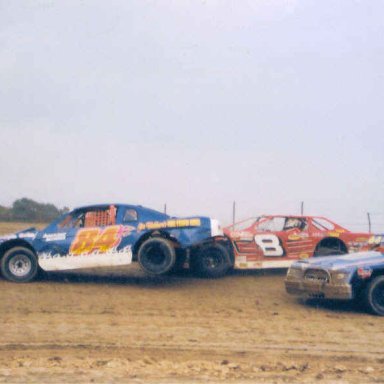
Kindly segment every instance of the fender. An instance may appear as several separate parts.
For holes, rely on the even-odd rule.
[[[35,250],[29,242],[23,239],[17,239],[8,240],[0,244],[0,259],[5,253],[5,252],[14,247],[19,246],[24,247],[29,249],[36,254],[36,252]]]

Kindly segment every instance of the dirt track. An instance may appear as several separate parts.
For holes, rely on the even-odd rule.
[[[148,278],[134,266],[116,272],[108,271],[56,274],[49,275],[37,282],[29,284],[13,284],[0,279],[0,313],[2,325],[0,339],[0,382],[155,382],[160,383],[185,382],[286,382],[384,382],[384,319],[367,314],[348,303],[306,304],[284,293],[284,271],[267,272],[235,273],[221,280],[201,280],[187,275],[178,277]]]

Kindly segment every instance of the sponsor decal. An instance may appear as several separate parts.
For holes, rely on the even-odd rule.
[[[28,238],[33,239],[36,237],[36,233],[30,232],[24,232],[26,233],[21,233],[17,236],[22,239],[24,238]]]
[[[368,244],[372,245],[376,245],[380,244],[383,239],[383,236],[371,236],[368,241]]]
[[[253,262],[246,262],[242,261],[238,262],[237,259],[235,263],[235,268],[240,269],[257,269],[262,267],[262,263],[260,262],[251,261]]]
[[[82,229],[78,231],[75,238],[70,247],[70,254],[75,255],[91,254],[92,252],[105,253],[110,250],[117,247],[120,244],[122,237],[127,235],[127,228],[129,233],[130,233],[129,229],[130,228],[117,225],[104,228],[106,229],[94,228],[90,228]]]
[[[309,237],[310,236],[306,233],[301,233],[299,234],[290,234],[288,237],[288,241],[295,241],[302,240]]]
[[[121,235],[122,237],[126,237],[130,235],[136,228],[133,226],[123,226],[121,231]]]
[[[45,234],[44,233],[43,238],[46,242],[57,241],[61,241],[66,239],[66,233],[53,233],[51,234]]]
[[[301,239],[302,238],[298,235],[296,234],[292,234],[288,236],[288,240],[291,241],[296,241]]]
[[[253,237],[254,237],[252,233],[247,232],[243,231],[239,232],[231,232],[230,234],[232,239],[236,240],[245,241],[253,241]]]
[[[17,236],[14,234],[9,234],[7,235],[2,236],[1,235],[0,240],[6,241],[7,240],[17,239]]]
[[[132,252],[131,245],[129,245],[120,250],[112,249],[104,253],[97,251],[87,254],[83,254],[79,255],[75,254],[62,255],[58,254],[53,254],[49,252],[45,253],[39,253],[38,256],[39,264],[43,270],[47,271],[64,270],[69,270],[85,268],[104,267],[124,265],[132,264]]]
[[[370,239],[367,237],[359,237],[353,240],[357,243],[365,243]]]
[[[173,228],[197,227],[201,226],[201,220],[199,219],[170,219],[170,220],[159,222],[161,221],[155,221],[143,223],[139,223],[138,227],[138,231],[145,230],[161,229],[168,228],[168,229]]]
[[[359,267],[357,270],[357,274],[360,278],[364,279],[367,279],[371,277],[373,270],[369,268]]]
[[[48,259],[67,259],[73,257],[75,257],[79,259],[81,258],[85,258],[85,260],[89,256],[105,255],[105,253],[97,251],[95,251],[90,254],[86,254],[76,255],[71,253],[67,254],[54,253],[50,252],[42,252],[38,253],[39,260]],[[133,246],[129,245],[119,250],[115,248],[111,249],[107,254],[114,255],[126,253],[132,253],[132,247]]]
[[[241,264],[243,264],[247,262],[247,260],[246,256],[237,256],[236,259],[236,263]]]
[[[328,235],[328,236],[333,237],[340,237],[340,232],[336,231],[331,231],[333,232],[329,232]]]
[[[240,269],[253,269],[274,268],[284,268],[288,267],[292,264],[293,260],[274,260],[272,261],[266,261],[260,262],[256,261],[243,263],[243,262],[238,263],[236,260],[235,264],[235,268]]]

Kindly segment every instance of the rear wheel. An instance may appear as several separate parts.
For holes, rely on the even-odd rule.
[[[377,315],[384,316],[384,276],[378,276],[372,280],[366,288],[364,298],[365,303],[369,311]]]
[[[219,244],[213,243],[201,247],[197,253],[191,255],[190,263],[193,270],[196,274],[202,277],[216,278],[224,276],[227,272],[231,266],[230,259],[227,249],[223,246]]]
[[[37,276],[38,270],[38,264],[36,255],[29,249],[24,247],[15,247],[10,249],[6,252],[1,260],[1,271],[3,276],[8,280],[15,282],[28,282],[32,280]]]
[[[170,271],[174,266],[176,261],[176,257],[175,250],[173,244],[169,241],[163,238],[150,238],[143,243],[139,249],[138,254],[138,260],[141,267],[147,272],[151,274],[158,275],[164,274]]]
[[[318,244],[315,250],[314,255],[315,256],[320,256],[341,255],[349,253],[344,243],[340,240],[336,238],[325,238]]]

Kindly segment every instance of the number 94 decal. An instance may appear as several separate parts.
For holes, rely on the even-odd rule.
[[[275,257],[283,256],[284,252],[283,248],[281,247],[279,239],[276,235],[270,234],[263,234],[259,235],[255,235],[255,241],[257,245],[261,248],[264,254],[264,256],[268,256]]]

